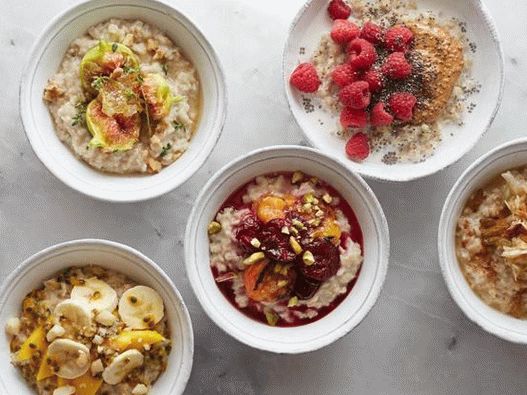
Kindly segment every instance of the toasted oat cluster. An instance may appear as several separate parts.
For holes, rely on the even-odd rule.
[[[151,288],[135,283],[122,274],[95,266],[81,267],[71,267],[44,281],[41,287],[30,292],[23,300],[21,315],[8,320],[6,330],[11,337],[10,348],[12,355],[12,362],[39,395],[90,395],[117,394],[144,395],[148,393],[151,386],[166,368],[171,346],[169,329],[166,322],[163,301],[157,292]]]
[[[456,236],[456,250],[458,259],[469,284],[483,301],[502,312],[523,319],[527,318],[527,168],[506,171],[477,191],[470,197],[458,221]]]

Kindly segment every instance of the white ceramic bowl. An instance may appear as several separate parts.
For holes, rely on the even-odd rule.
[[[165,304],[165,310],[170,328],[173,342],[167,369],[153,386],[151,395],[179,394],[183,392],[191,372],[193,359],[193,332],[189,314],[180,294],[166,274],[151,260],[133,248],[114,242],[103,240],[86,239],[67,242],[50,247],[39,252],[27,259],[12,272],[4,282],[0,290],[0,327],[5,328],[6,321],[11,317],[19,315],[22,301],[28,292],[41,285],[42,281],[53,276],[56,272],[74,265],[80,266],[94,264],[123,273],[139,283],[152,287],[159,293]],[[0,393],[14,395],[31,395],[35,393],[25,382],[18,369],[11,365],[7,336],[4,330],[0,330]]]
[[[223,72],[215,52],[199,29],[184,15],[170,6],[155,0],[125,0],[117,2],[110,0],[92,0],[75,6],[55,18],[39,37],[31,52],[28,63],[22,77],[20,89],[20,111],[26,133],[35,152],[42,162],[56,177],[72,188],[94,198],[116,202],[140,201],[156,197],[173,190],[194,174],[205,161],[214,147],[223,127],[227,103]],[[57,71],[69,43],[84,34],[89,27],[113,17],[143,20],[161,29],[180,47],[196,68],[200,78],[202,93],[202,112],[198,127],[189,148],[176,162],[154,175],[112,175],[97,171],[75,157],[71,150],[59,140],[55,132],[51,117],[42,99],[43,91],[48,79]]]
[[[360,176],[348,171],[342,164],[313,149],[291,146],[279,146],[257,150],[235,160],[220,170],[204,187],[196,200],[187,225],[185,239],[185,253],[187,274],[194,291],[206,313],[223,330],[241,342],[259,349],[280,353],[299,353],[315,350],[333,342],[358,325],[375,303],[382,287],[387,270],[389,254],[389,233],[387,223],[380,205],[372,191]],[[212,274],[209,261],[209,246],[207,227],[222,204],[232,192],[258,175],[292,170],[299,170],[325,181],[337,189],[348,202],[356,214],[364,236],[364,260],[360,274],[352,291],[334,311],[316,322],[301,326],[289,328],[271,327],[249,318],[231,305],[218,288]]]
[[[445,280],[452,297],[467,316],[485,330],[501,338],[514,342],[527,344],[527,320],[520,320],[502,313],[488,306],[473,292],[464,277],[455,254],[455,234],[457,221],[470,195],[487,182],[504,171],[513,168],[527,165],[527,139],[523,138],[506,143],[484,155],[471,165],[461,176],[452,189],[444,205],[439,226],[438,237],[438,249],[441,268]]]
[[[486,130],[490,127],[501,102],[504,78],[502,50],[494,24],[484,4],[479,0],[417,0],[418,9],[431,10],[446,18],[455,17],[467,23],[467,37],[477,45],[477,52],[471,55],[473,59],[471,74],[476,81],[482,84],[481,91],[470,97],[469,101],[478,104],[471,114],[465,111],[462,128],[456,125],[447,125],[443,129],[442,142],[433,156],[420,163],[387,165],[381,162],[379,156],[372,156],[360,164],[346,158],[344,140],[330,133],[337,128],[338,120],[316,105],[313,112],[306,112],[302,100],[303,94],[290,86],[289,79],[291,73],[299,63],[308,61],[318,46],[322,35],[330,31],[331,21],[327,14],[328,0],[309,0],[299,12],[292,25],[283,55],[283,80],[289,105],[294,117],[310,144],[328,154],[343,161],[348,168],[370,178],[389,181],[407,181],[430,175],[454,163],[473,147]],[[305,53],[300,54],[301,47],[305,48]]]

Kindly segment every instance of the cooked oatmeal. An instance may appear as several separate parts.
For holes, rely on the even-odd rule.
[[[200,89],[197,72],[178,47],[163,33],[155,27],[138,20],[112,19],[92,27],[82,36],[73,41],[68,48],[57,73],[50,78],[44,92],[44,99],[52,116],[57,135],[78,157],[94,168],[105,172],[125,174],[130,173],[155,173],[177,160],[188,148],[199,119]]]
[[[527,167],[504,172],[489,183],[476,191],[469,199],[459,219],[456,234],[456,252],[459,263],[470,286],[485,303],[502,312],[521,319],[527,319]]]
[[[171,348],[170,331],[166,321],[163,301],[154,289],[137,284],[122,274],[96,266],[70,267],[45,281],[42,286],[28,293],[22,302],[22,309],[19,317],[14,317],[7,321],[6,330],[11,337],[10,346],[13,364],[18,368],[25,379],[39,395],[60,395],[65,394],[88,395],[114,394],[123,395],[146,395],[153,384],[165,370]]]

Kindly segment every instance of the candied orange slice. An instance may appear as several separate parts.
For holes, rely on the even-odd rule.
[[[259,219],[265,223],[266,223],[274,219],[281,219],[285,218],[285,213],[286,209],[292,205],[296,200],[293,196],[287,195],[283,197],[279,197],[271,195],[269,195],[259,199],[256,203],[256,213]]]

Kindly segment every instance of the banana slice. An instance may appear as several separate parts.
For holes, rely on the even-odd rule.
[[[84,285],[73,287],[71,294],[72,299],[85,301],[91,308],[99,312],[105,310],[113,311],[117,307],[118,301],[118,297],[116,291],[109,285],[105,282],[95,277],[85,280]]]
[[[159,294],[154,289],[144,286],[136,286],[124,292],[119,302],[118,312],[124,322],[129,328],[136,329],[146,329],[151,328],[163,318],[164,314],[164,306],[163,301]]]
[[[92,313],[90,307],[84,301],[72,299],[68,299],[61,302],[56,306],[53,314],[58,321],[62,316],[68,320],[72,323],[79,326],[81,328],[90,327],[92,323]]]
[[[123,352],[116,356],[110,364],[104,370],[102,376],[105,382],[111,385],[115,385],[120,383],[132,370],[142,365],[144,361],[144,356],[138,351],[134,349]]]
[[[47,356],[51,361],[51,365],[58,367],[55,373],[59,377],[67,379],[74,379],[81,376],[87,372],[90,367],[90,351],[88,347],[81,343],[68,339],[57,339],[50,344],[47,351]]]

